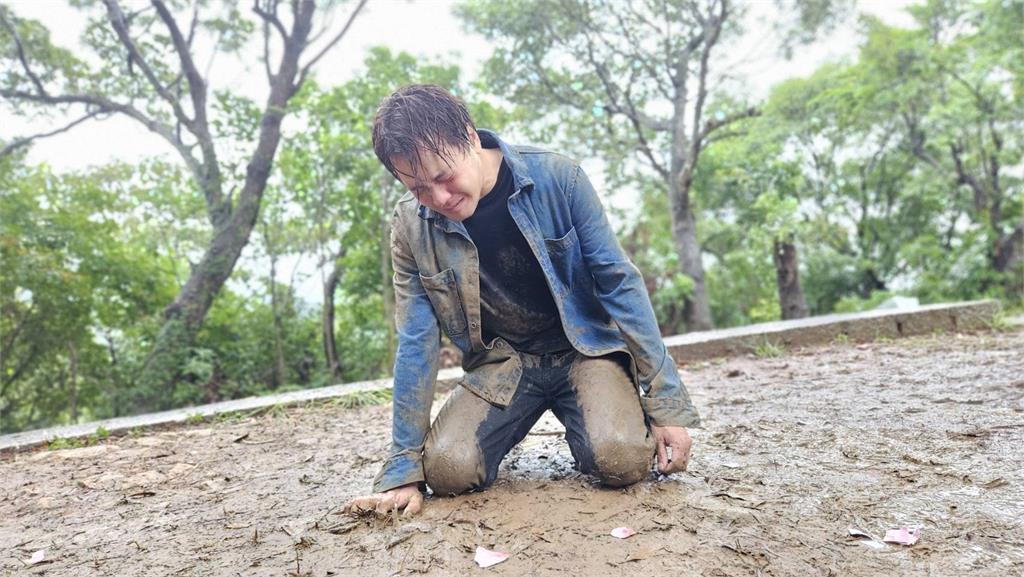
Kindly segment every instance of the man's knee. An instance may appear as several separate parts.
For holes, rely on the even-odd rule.
[[[643,480],[651,469],[654,450],[654,446],[650,436],[638,439],[635,435],[628,438],[611,432],[604,434],[590,434],[591,446],[593,451],[594,465],[593,474],[605,485],[616,487],[626,486]]]
[[[483,487],[486,483],[486,475],[482,455],[475,443],[456,443],[428,438],[423,454],[424,473],[427,483],[436,495],[445,496],[457,495],[471,490]]]
[[[592,462],[586,464],[585,471],[597,476],[605,485],[617,487],[633,484],[645,478],[651,467],[655,446],[653,438],[649,435],[636,390],[628,370],[628,358],[619,355],[594,358],[578,358],[569,376],[583,418],[586,437],[592,453]]]

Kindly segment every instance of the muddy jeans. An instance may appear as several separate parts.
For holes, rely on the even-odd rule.
[[[511,402],[504,409],[493,405],[461,386],[454,391],[431,426],[423,452],[424,472],[427,483],[436,495],[452,495],[488,486],[495,480],[500,462],[514,446],[520,442],[546,410],[550,409],[566,428],[566,439],[578,467],[582,472],[594,475],[609,486],[623,486],[642,480],[650,469],[656,443],[648,430],[635,386],[627,371],[625,356],[587,357],[573,351],[542,356],[520,353],[524,370]]]

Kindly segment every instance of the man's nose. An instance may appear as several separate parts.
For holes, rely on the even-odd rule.
[[[432,197],[436,205],[443,208],[449,204],[453,196],[444,186],[439,186],[432,191]]]

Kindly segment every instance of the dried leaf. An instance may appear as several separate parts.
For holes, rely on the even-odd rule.
[[[1004,479],[1000,477],[992,480],[982,485],[986,489],[992,489],[1007,485],[1009,483]]]

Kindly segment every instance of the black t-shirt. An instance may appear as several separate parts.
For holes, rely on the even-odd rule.
[[[539,263],[509,212],[507,201],[514,190],[514,180],[507,164],[503,159],[494,188],[481,199],[474,214],[463,222],[478,251],[480,267],[481,315],[483,339],[486,343],[495,337],[502,337],[517,350],[531,354],[546,354],[568,350],[572,348],[565,335],[555,303]]]

